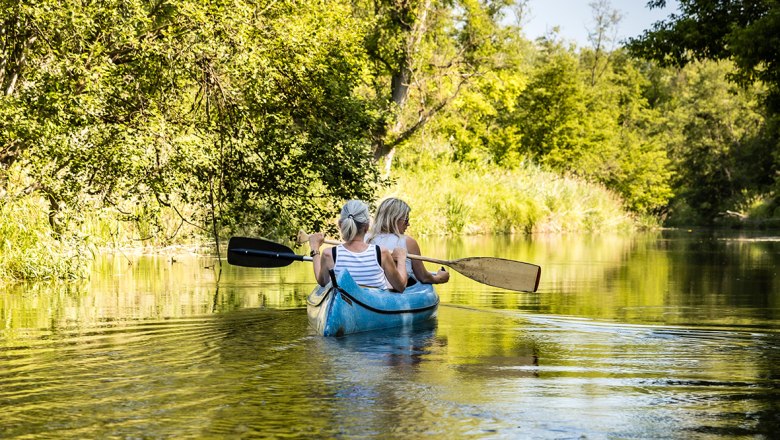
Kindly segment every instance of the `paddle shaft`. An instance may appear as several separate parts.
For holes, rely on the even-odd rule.
[[[288,253],[283,253],[265,250],[242,248],[235,248],[228,251],[238,254],[281,259],[295,261],[311,261],[314,259],[309,256],[300,255]]]
[[[465,276],[481,283],[510,290],[529,292],[535,292],[539,284],[542,269],[537,265],[494,257],[471,257],[450,261],[412,255],[407,254],[408,258],[435,263],[450,267]],[[281,244],[262,239],[245,237],[231,237],[228,247],[228,260],[230,264],[247,267],[261,267],[270,268],[287,266],[294,261],[313,261],[312,257],[295,254],[292,249]],[[307,241],[308,236],[302,231],[299,235],[299,242]],[[326,240],[327,244],[341,244],[335,241]]]

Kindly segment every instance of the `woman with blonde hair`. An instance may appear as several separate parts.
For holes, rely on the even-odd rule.
[[[333,270],[337,275],[344,270],[348,270],[353,279],[361,285],[386,289],[393,289],[402,293],[407,284],[406,257],[406,249],[396,249],[392,250],[365,242],[365,236],[369,228],[370,218],[367,204],[358,200],[350,200],[342,208],[338,224],[342,237],[343,243],[320,253],[320,248],[324,242],[324,234],[316,233],[309,236],[309,241],[315,276],[320,286],[325,286],[329,280],[329,270]]]
[[[409,225],[410,207],[403,200],[391,197],[382,201],[377,211],[374,222],[366,238],[368,242],[392,250],[402,249],[410,254],[421,255],[420,247],[416,240],[404,233]],[[428,272],[421,260],[406,259],[406,271],[410,279],[409,286],[418,281],[428,284],[437,284],[446,283],[449,279],[449,274],[443,267],[436,273]]]

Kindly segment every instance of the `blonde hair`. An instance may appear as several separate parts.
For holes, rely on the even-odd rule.
[[[367,236],[367,241],[383,233],[389,233],[394,234],[400,237],[402,234],[398,227],[398,221],[407,219],[411,210],[408,204],[400,199],[391,197],[382,201],[377,211],[374,222]]]
[[[370,223],[370,219],[368,206],[365,202],[358,200],[350,200],[343,205],[338,223],[343,241],[348,242],[355,238],[361,231],[367,230]]]

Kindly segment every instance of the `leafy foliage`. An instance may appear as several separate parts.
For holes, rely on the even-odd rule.
[[[366,38],[366,51],[371,61],[370,76],[372,87],[366,95],[374,104],[380,115],[380,122],[374,129],[374,152],[377,159],[387,158],[390,162],[397,146],[401,148],[431,122],[438,118],[473,80],[501,68],[501,59],[511,53],[504,50],[503,42],[508,36],[508,29],[501,24],[505,17],[505,9],[514,4],[514,0],[416,0],[408,1],[386,0],[357,1],[354,13],[372,25]]]
[[[593,76],[592,53],[584,49],[579,58],[574,51],[553,40],[542,41],[535,57],[522,55],[534,53],[532,49],[518,50],[505,69],[496,69],[467,88],[454,103],[451,114],[437,125],[443,138],[447,138],[452,145],[454,159],[478,167],[490,162],[509,168],[515,168],[527,162],[535,162],[555,171],[602,183],[622,195],[628,208],[639,213],[655,213],[664,207],[671,196],[671,174],[663,143],[653,134],[652,125],[656,114],[643,93],[647,84],[638,64],[619,51],[608,60],[601,75]],[[522,43],[518,42],[505,48],[523,48]],[[534,60],[530,69],[528,60]]]
[[[662,88],[655,104],[663,117],[659,119],[659,129],[669,152],[676,175],[674,185],[679,190],[674,205],[684,204],[695,211],[695,222],[711,221],[721,212],[738,202],[742,194],[766,191],[772,184],[772,156],[766,152],[770,146],[760,141],[764,125],[756,89],[744,90],[727,82],[726,75],[733,70],[728,62],[704,62],[691,64],[682,70],[659,70],[658,84]]]
[[[286,234],[303,225],[316,226],[347,197],[370,198],[377,180],[366,133],[375,119],[364,102],[353,94],[367,63],[361,44],[363,29],[344,5],[325,5],[319,2],[209,2],[183,0],[153,3],[118,0],[81,6],[80,2],[20,4],[5,10],[7,21],[24,22],[31,35],[21,82],[2,103],[2,113],[14,118],[0,130],[6,166],[20,159],[31,169],[54,214],[73,211],[94,202],[113,205],[133,219],[133,204],[162,207],[178,202],[194,205],[200,218],[185,219],[220,234],[222,230],[252,227],[256,233]],[[278,211],[295,214],[280,217]]]
[[[681,0],[679,4],[680,14],[671,15],[668,20],[657,23],[640,37],[631,40],[627,46],[635,55],[660,62],[664,65],[683,66],[697,60],[733,61],[734,69],[727,73],[728,77],[747,90],[756,84],[765,88],[758,97],[765,107],[766,119],[763,129],[753,131],[753,137],[744,138],[739,134],[704,136],[711,144],[701,147],[702,154],[710,150],[712,156],[720,159],[721,171],[702,169],[701,163],[712,162],[699,159],[691,177],[705,174],[709,177],[695,184],[700,190],[690,186],[685,189],[693,198],[690,202],[705,217],[711,216],[738,192],[752,194],[758,192],[770,193],[766,180],[774,180],[774,193],[780,190],[779,170],[780,166],[780,64],[778,48],[780,44],[780,3],[773,0],[739,0],[727,1],[705,0]],[[727,158],[750,157],[747,163],[756,162],[745,167],[746,174],[733,174],[739,165],[725,163]],[[649,7],[664,6],[666,0],[649,1]],[[711,132],[726,134],[710,124]],[[768,163],[765,158],[774,158],[774,162]],[[716,126],[720,121],[710,120]]]

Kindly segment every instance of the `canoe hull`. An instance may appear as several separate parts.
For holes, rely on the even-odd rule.
[[[431,285],[419,283],[407,288],[402,294],[381,289],[361,287],[357,285],[347,271],[340,273],[336,280],[337,287],[333,288],[332,282],[325,286],[316,288],[307,299],[307,307],[309,322],[319,335],[326,336],[341,336],[355,333],[394,327],[408,326],[435,318],[437,313],[439,298]]]

